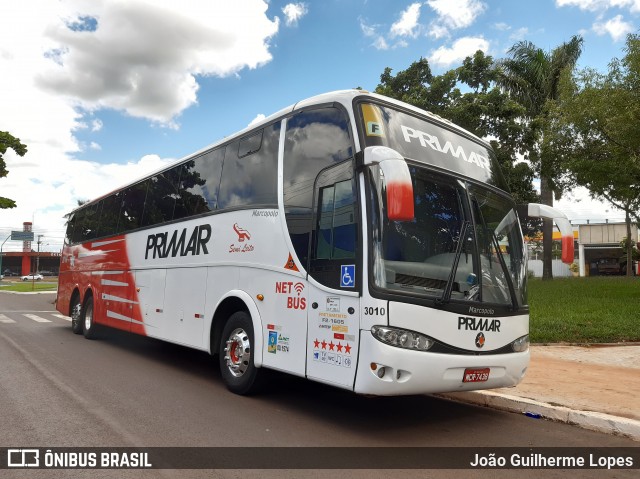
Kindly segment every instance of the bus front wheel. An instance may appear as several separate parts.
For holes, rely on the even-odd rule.
[[[236,394],[247,395],[258,391],[260,371],[254,364],[254,338],[253,325],[249,314],[243,311],[238,311],[230,316],[223,329],[219,351],[219,364],[222,377],[228,389]]]

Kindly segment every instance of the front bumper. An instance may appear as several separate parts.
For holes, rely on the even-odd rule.
[[[434,353],[397,348],[380,342],[373,337],[370,331],[362,330],[354,392],[362,394],[369,394],[386,396],[465,391],[516,386],[523,378],[529,363],[530,352],[476,356]],[[490,368],[489,380],[481,382],[463,382],[464,371],[468,368]],[[384,367],[384,373],[380,378],[380,369]]]

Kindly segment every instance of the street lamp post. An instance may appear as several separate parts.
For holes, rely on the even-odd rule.
[[[0,278],[2,275],[2,263],[3,255],[2,250],[6,241],[12,236],[8,236],[2,243],[2,244],[0,247]]]
[[[40,250],[41,238],[45,236],[43,235],[38,235],[37,246],[37,252],[36,265],[36,269],[35,273],[39,273],[39,265],[40,255],[39,257]]]

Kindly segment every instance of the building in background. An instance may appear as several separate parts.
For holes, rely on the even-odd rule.
[[[2,259],[1,263],[0,274],[6,277],[26,275],[32,272],[39,272],[49,275],[57,275],[59,271],[61,252],[46,252],[40,251],[41,241],[43,235],[37,235],[35,242],[37,246],[35,252],[32,245],[33,241],[23,241],[22,251],[2,252]],[[31,222],[24,222],[22,231],[26,233],[31,233],[33,226]]]
[[[620,244],[627,235],[625,223],[593,223],[589,222],[585,224],[574,225],[574,238],[576,246],[575,269],[582,276],[615,275],[626,275],[626,252]],[[529,272],[536,277],[542,277],[542,239],[540,235],[540,238],[526,238],[529,255]],[[571,267],[562,263],[559,259],[553,259],[553,277],[572,276],[573,272]],[[631,223],[631,239],[637,244],[639,235],[637,224]],[[559,258],[561,237],[559,232],[554,232],[554,252],[557,248]],[[636,260],[634,264],[634,274],[638,274],[640,266]]]

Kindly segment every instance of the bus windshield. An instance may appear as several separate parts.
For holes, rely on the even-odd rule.
[[[383,178],[378,166],[371,169],[372,212],[373,280],[375,287],[394,293],[426,296],[441,302],[460,301],[479,302],[518,307],[526,305],[526,276],[522,233],[512,203],[507,198],[485,188],[417,166],[410,166],[414,194],[415,219],[408,221],[391,221],[387,220]]]
[[[379,167],[372,166],[370,179],[372,196],[372,281],[375,288],[394,294],[426,296],[441,303],[458,302],[488,303],[517,309],[527,304],[525,256],[523,238],[512,199],[498,191],[507,189],[490,148],[450,130],[438,127],[430,121],[388,107],[368,103],[360,105],[365,145],[383,145],[394,149],[408,160],[413,188],[415,217],[409,221],[389,221],[386,212],[383,175]]]

